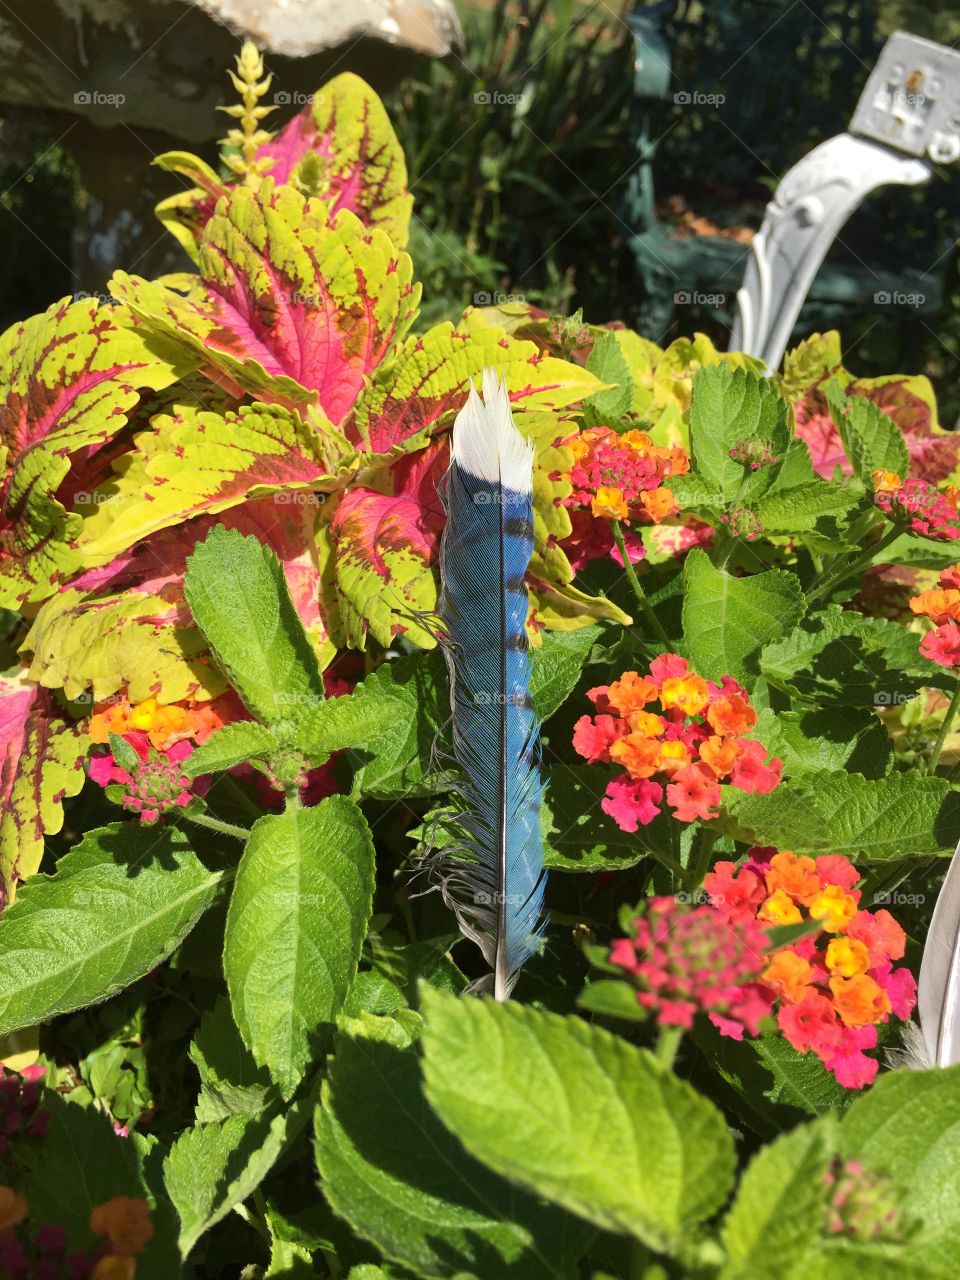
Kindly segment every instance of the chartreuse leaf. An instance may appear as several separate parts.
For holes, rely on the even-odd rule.
[[[255,721],[239,721],[221,727],[195,749],[183,763],[183,767],[188,776],[197,777],[207,774],[224,772],[240,763],[254,759],[268,760],[280,745],[277,737],[271,730]]]
[[[399,344],[390,363],[379,368],[358,400],[350,420],[349,434],[365,449],[378,455],[416,447],[443,416],[461,408],[471,378],[478,379],[484,367],[493,368],[506,385],[517,427],[524,432],[528,413],[535,421],[540,414],[570,416],[572,407],[603,388],[601,381],[589,370],[567,361],[544,355],[532,342],[511,337],[502,330],[469,319],[458,328],[444,321],[421,335],[411,335]],[[562,430],[558,421],[556,434]]]
[[[882,707],[896,705],[910,699],[923,686],[950,684],[950,676],[919,653],[920,636],[898,623],[882,618],[868,617],[833,604],[825,610],[807,616],[796,630],[765,647],[760,657],[761,672],[772,683],[796,695],[828,705]]]
[[[63,822],[63,799],[79,794],[84,781],[83,763],[90,741],[81,725],[65,721],[55,712],[49,695],[43,693],[37,697],[27,717],[15,756],[5,765],[4,800],[0,814],[0,873],[6,902],[12,898],[17,881],[31,877],[39,868],[44,853],[44,834],[60,832]]]
[[[465,1153],[458,1139],[442,1125],[424,1095],[416,1042],[420,1025],[417,1015],[405,1014],[402,1021],[365,1015],[346,1021],[335,1042],[334,1058],[316,1117],[316,1156],[325,1198],[359,1235],[375,1244],[387,1259],[404,1265],[423,1277],[446,1277],[463,1272],[482,1280],[559,1280],[570,1276],[591,1234],[562,1211],[514,1187]]]
[[[249,709],[282,737],[289,734],[326,695],[315,654],[292,603],[283,570],[274,552],[254,538],[217,526],[186,561],[185,596],[198,626],[203,632],[216,659]]]
[[[883,412],[879,406],[865,396],[859,395],[848,398],[836,378],[832,378],[825,384],[823,391],[834,422],[837,427],[843,446],[857,476],[866,483],[870,482],[873,470],[885,470],[905,477],[909,468],[909,454],[902,432],[893,417]]]
[[[715,568],[703,550],[693,550],[687,557],[684,567],[683,629],[686,654],[695,670],[706,678],[717,680],[728,674],[750,687],[759,674],[758,657],[764,645],[787,634],[797,625],[805,610],[802,588],[794,574],[775,569],[743,578],[734,577],[721,568]]]
[[[181,1133],[164,1161],[163,1173],[166,1190],[180,1218],[180,1254],[185,1258],[202,1235],[254,1192],[280,1156],[304,1128],[311,1114],[311,1099],[301,1099],[292,1106],[278,1111],[279,1103],[256,1115],[235,1114],[220,1122],[204,1124]]]
[[[331,487],[340,461],[322,433],[286,408],[262,404],[247,406],[223,415],[184,405],[173,414],[154,417],[153,430],[138,437],[135,448],[119,462],[118,473],[93,494],[94,512],[86,521],[77,542],[87,564],[107,561],[154,533],[201,514],[214,514],[259,497],[282,493],[287,501],[318,502],[311,490]]]
[[[282,814],[265,816],[254,825],[238,868],[227,916],[224,950],[224,971],[236,1022],[256,1061],[268,1069],[286,1097],[292,1093],[309,1062],[321,1051],[355,974],[372,906],[374,851],[369,829],[358,807],[345,796],[334,796],[307,810],[289,806]]]
[[[55,584],[81,565],[81,557],[72,544],[83,523],[81,513],[69,512],[55,496],[71,466],[71,455],[85,447],[101,445],[124,428],[137,406],[141,390],[165,388],[182,373],[147,344],[145,337],[120,324],[124,313],[91,297],[73,302],[66,297],[43,313],[15,325],[0,337],[0,384],[4,389],[4,425],[0,461],[6,472],[3,506],[5,531],[0,549],[0,605],[11,608],[50,596]]]
[[[799,1266],[809,1259],[824,1231],[828,1190],[825,1176],[836,1148],[836,1126],[822,1122],[804,1125],[768,1144],[754,1157],[742,1177],[734,1201],[723,1222],[720,1235],[729,1259],[721,1274],[722,1280],[772,1280],[799,1275]]]
[[[156,1194],[147,1170],[156,1153],[156,1140],[136,1134],[124,1138],[115,1133],[111,1117],[98,1109],[67,1101],[52,1090],[44,1090],[39,1107],[48,1117],[43,1139],[31,1144],[26,1172],[18,1179],[17,1190],[29,1202],[31,1221],[65,1228],[67,1253],[103,1244],[103,1236],[95,1236],[90,1226],[91,1212],[118,1195],[147,1201],[154,1233],[136,1264],[138,1280],[173,1280],[180,1275],[175,1223],[168,1202]]]
[[[841,771],[807,774],[791,782],[784,782],[768,795],[751,795],[725,787],[720,823],[739,839],[762,845],[774,845],[801,853],[839,853],[855,861],[878,861],[953,852],[960,820],[960,796],[945,779],[897,772],[887,777],[872,779]]]
[[[511,1003],[499,1004],[487,999],[464,1000],[425,988],[421,998],[425,1021],[425,1090],[430,1103],[471,1154],[516,1183],[610,1230],[630,1233],[657,1250],[680,1252],[690,1231],[719,1208],[732,1188],[734,1163],[733,1142],[720,1111],[646,1052],[577,1017],[564,1017]]]
[[[167,596],[129,588],[115,595],[93,596],[69,587],[43,603],[21,648],[24,653],[33,654],[29,675],[47,688],[63,688],[67,697],[76,698],[92,686],[93,699],[99,701],[122,689],[133,703],[145,701],[161,688],[170,701],[181,700],[199,692],[212,697],[225,688],[223,677],[201,656],[207,653],[206,643],[195,627],[184,625],[183,599],[171,601]]]
[[[263,402],[291,406],[318,405],[318,423],[333,444],[328,424],[338,425],[352,408],[366,381],[393,345],[406,332],[416,315],[420,290],[412,282],[412,263],[379,229],[366,227],[350,210],[340,209],[331,222],[325,205],[267,177],[255,191],[248,187],[233,188],[220,202],[200,236],[199,266],[207,294],[185,296],[159,282],[149,282],[117,272],[109,285],[114,295],[127,303],[143,329],[179,346],[218,384],[242,391]]]
[[[0,1034],[106,999],[156,967],[180,944],[215,898],[224,873],[204,867],[181,832],[168,827],[155,830],[118,823],[92,831],[60,860],[53,875],[35,877],[22,886],[19,895],[0,920]]]

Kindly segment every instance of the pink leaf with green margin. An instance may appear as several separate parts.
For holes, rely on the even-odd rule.
[[[38,687],[27,678],[24,672],[12,677],[0,677],[0,751],[2,758],[0,765],[0,806],[5,805],[9,798],[17,772],[18,762],[21,755],[27,723]]]
[[[380,643],[387,646],[396,634],[403,634],[423,648],[434,647],[435,635],[414,615],[434,612],[437,598],[434,570],[444,518],[437,486],[448,464],[448,441],[440,438],[420,453],[403,458],[381,471],[382,488],[359,484],[341,498],[331,518],[329,531],[334,543],[334,584],[337,614],[345,643],[364,648],[367,631]]]
[[[356,214],[366,226],[379,226],[399,249],[407,244],[412,206],[404,154],[382,103],[371,87],[353,73],[344,73],[327,82],[302,112],[289,121],[275,138],[258,150],[254,163],[278,184],[296,184],[305,192],[322,200],[330,217],[345,208]],[[157,206],[157,215],[197,261],[197,244],[218,200],[231,186],[201,160],[185,152],[171,152],[157,157],[155,164],[191,179],[197,186],[166,199]]]
[[[350,411],[365,382],[415,318],[419,297],[408,255],[397,252],[382,231],[366,229],[352,213],[343,210],[328,224],[324,205],[265,179],[257,193],[240,187],[221,203],[202,235],[199,260],[206,295],[184,297],[176,291],[117,272],[110,288],[123,299],[147,330],[186,345],[209,378],[237,394],[248,393],[265,402],[297,407],[316,402],[326,417],[336,425]]]
[[[329,431],[323,433],[283,407],[254,404],[223,416],[182,406],[177,414],[155,417],[152,431],[139,435],[136,449],[119,461],[118,475],[93,494],[94,513],[87,519],[76,544],[88,566],[107,562],[157,531],[199,515],[217,513],[272,493],[283,494],[288,502],[297,502],[309,489],[332,488],[343,461],[336,451],[343,442]]]
[[[511,337],[499,328],[475,323],[462,332],[446,321],[428,330],[424,335],[406,338],[389,366],[377,373],[360,399],[346,428],[348,436],[369,452],[380,455],[421,445],[434,428],[461,407],[471,379],[478,380],[484,367],[494,368],[505,380],[515,417],[522,428],[524,414],[548,412],[562,418],[583,400],[605,386],[585,368],[544,354],[534,343]]]
[[[137,408],[143,391],[162,389],[175,381],[180,370],[145,344],[142,336],[122,325],[123,313],[94,299],[62,300],[44,312],[10,328],[0,339],[0,382],[6,390],[0,409],[0,459],[7,465],[0,498],[0,606],[13,607],[49,596],[55,584],[79,565],[77,553],[68,545],[79,530],[83,518],[63,505],[75,488],[68,483],[69,494],[60,492],[75,457],[81,465],[94,459],[103,446],[125,426]]]
[[[282,563],[294,603],[321,657],[327,654],[327,627],[320,611],[320,578],[314,534],[318,499],[310,491],[296,491],[249,502],[217,516],[203,516],[162,529],[141,540],[106,565],[89,570],[41,608],[22,649],[34,655],[30,674],[46,687],[65,687],[68,696],[77,696],[91,685],[96,701],[125,690],[134,703],[155,695],[163,704],[194,696],[202,699],[215,696],[225,687],[217,666],[211,664],[205,640],[195,626],[182,594],[186,559],[217,523],[254,535],[276,552]]]
[[[15,762],[9,767],[9,755],[5,761],[2,806],[0,810],[0,876],[3,904],[9,902],[14,894],[16,882],[34,874],[43,858],[45,833],[56,834],[63,825],[63,798],[78,794],[84,782],[83,762],[90,743],[83,726],[68,722],[59,716],[49,694],[44,690],[34,689],[34,695],[21,727],[12,730],[20,742]],[[19,704],[13,718],[15,726],[20,714]]]

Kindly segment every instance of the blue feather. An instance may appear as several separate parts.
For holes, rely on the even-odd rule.
[[[541,784],[539,726],[530,694],[531,663],[525,626],[529,600],[524,578],[533,550],[532,495],[532,448],[514,427],[506,391],[491,370],[483,371],[483,402],[473,388],[453,427],[451,464],[445,482],[446,523],[440,551],[441,592],[438,610],[446,633],[444,648],[450,673],[454,755],[463,777],[461,788],[464,810],[459,819],[462,838],[447,855],[442,889],[465,934],[479,945],[493,973],[477,985],[506,1000],[522,966],[536,949],[543,926],[545,875],[540,827]]]

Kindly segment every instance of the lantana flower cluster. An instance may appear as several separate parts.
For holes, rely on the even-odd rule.
[[[768,848],[753,848],[742,865],[720,861],[703,881],[711,902],[734,928],[750,922],[773,926],[818,922],[821,928],[774,952],[760,976],[778,1001],[777,1025],[790,1044],[800,1052],[812,1051],[844,1087],[854,1089],[873,1083],[879,1064],[866,1053],[878,1044],[877,1028],[892,1016],[907,1020],[916,1002],[916,983],[908,968],[894,966],[904,955],[906,937],[902,928],[885,908],[874,912],[860,908],[859,872],[843,855],[825,855],[814,858]]]
[[[212,701],[160,704],[155,697],[133,705],[123,696],[98,706],[90,718],[90,739],[96,744],[108,744],[111,733],[124,739],[140,760],[140,768],[128,768],[110,752],[92,757],[88,767],[90,777],[103,787],[116,786],[121,789],[119,800],[124,808],[138,814],[143,824],[154,824],[164,814],[186,805],[193,794],[192,783],[181,767],[196,745],[203,742],[219,727],[246,714],[235,695],[230,694]]]
[[[774,996],[759,980],[769,948],[769,938],[758,922],[748,919],[730,922],[712,906],[690,906],[671,897],[654,897],[639,906],[630,924],[630,936],[613,940],[608,961],[628,974],[637,991],[637,1004],[652,1013],[660,1024],[691,1029],[696,1014],[703,1011],[723,1034],[741,1040],[745,1030],[750,1036],[759,1034],[760,1020],[771,1012]]]
[[[617,681],[587,691],[598,714],[581,716],[574,727],[573,748],[590,763],[613,763],[626,771],[608,783],[601,806],[623,831],[632,832],[654,820],[664,800],[680,822],[718,817],[722,781],[746,792],[769,793],[780,783],[783,761],[769,758],[764,744],[745,736],[756,725],[758,716],[742,686],[729,675],[718,685],[691,671],[688,662],[677,654],[664,654],[653,661],[646,676],[627,670]]]
[[[960,563],[943,570],[939,576],[939,587],[922,592],[910,599],[910,608],[915,616],[929,618],[935,625],[934,629],[926,634],[920,644],[920,652],[928,659],[946,668],[960,666]]]
[[[901,478],[896,472],[876,471],[872,475],[875,505],[892,520],[903,525],[906,530],[937,541],[954,541],[960,537],[960,518],[958,514],[958,501],[960,494],[954,487],[943,491],[928,481],[914,477]]]
[[[620,564],[623,560],[614,542],[610,522],[615,520],[635,525],[658,524],[680,511],[670,490],[663,485],[667,477],[685,475],[690,465],[688,454],[679,447],[656,446],[648,434],[633,428],[621,434],[606,426],[596,426],[559,441],[574,453],[574,463],[568,475],[573,493],[558,501],[569,510],[573,533],[562,542],[573,569],[581,569],[588,561],[610,555]],[[646,554],[642,542],[634,533],[624,530],[624,540],[631,562],[639,561]]]

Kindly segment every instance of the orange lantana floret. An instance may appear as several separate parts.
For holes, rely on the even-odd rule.
[[[762,978],[772,986],[782,998],[795,1004],[802,1000],[815,976],[814,969],[808,960],[788,949],[784,949],[775,953],[771,962],[763,973]]]
[[[660,743],[657,739],[638,734],[629,734],[612,744],[610,751],[611,759],[622,765],[632,778],[650,778],[659,769]]]
[[[153,1236],[154,1229],[150,1219],[149,1207],[145,1199],[124,1196],[118,1196],[92,1210],[90,1217],[90,1227],[95,1234],[106,1236],[116,1253],[135,1255],[141,1253]]]
[[[662,487],[641,493],[639,501],[644,510],[654,523],[659,523],[677,512],[678,508],[673,494],[669,489]]]
[[[745,734],[757,723],[758,717],[757,713],[744,698],[737,693],[716,699],[707,710],[707,720],[716,733],[722,736],[735,736]]]
[[[799,909],[790,896],[782,889],[777,889],[769,895],[759,909],[758,918],[765,920],[775,925],[791,924],[801,922],[803,918]]]
[[[658,689],[654,682],[629,670],[618,680],[610,684],[606,697],[609,703],[620,716],[628,716],[633,712],[641,710],[649,703],[656,700],[658,696]]]
[[[875,1023],[891,1012],[891,1003],[888,995],[878,983],[866,973],[849,978],[832,977],[829,984],[837,1011],[846,1026],[857,1027]]]
[[[952,589],[933,589],[921,593],[910,599],[910,608],[915,615],[929,617],[937,626],[950,621],[960,621],[960,590]]]
[[[736,740],[732,738],[724,738],[714,735],[702,742],[700,746],[700,759],[710,766],[719,777],[726,777],[731,773],[739,754],[739,746]]]
[[[781,888],[798,903],[809,906],[821,891],[822,884],[813,858],[804,856],[799,857],[791,852],[784,851],[774,855],[770,860],[769,869],[766,874],[767,886],[772,890]]]
[[[629,516],[629,507],[624,497],[622,490],[614,486],[604,486],[599,489],[591,501],[591,512],[596,517],[624,520]]]

